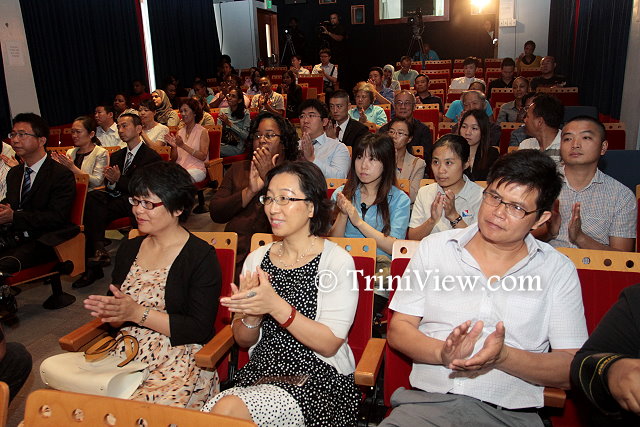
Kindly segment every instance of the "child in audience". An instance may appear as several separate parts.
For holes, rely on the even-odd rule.
[[[482,202],[483,188],[471,181],[463,172],[469,166],[470,147],[466,140],[459,135],[447,134],[439,139],[433,147],[431,167],[435,178],[435,183],[422,187],[418,192],[413,208],[409,225],[408,238],[412,240],[421,240],[430,234],[455,228],[464,228],[477,221],[477,213]]]

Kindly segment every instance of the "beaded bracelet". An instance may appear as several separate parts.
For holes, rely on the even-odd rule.
[[[254,329],[260,327],[262,320],[261,320],[255,325],[251,325],[245,322],[245,318],[243,317],[240,319],[242,323],[246,328],[250,329]]]

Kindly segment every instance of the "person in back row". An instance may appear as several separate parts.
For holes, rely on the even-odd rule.
[[[565,124],[561,132],[560,154],[563,162],[563,185],[545,236],[538,237],[556,247],[576,247],[584,249],[634,251],[635,247],[637,212],[637,203],[633,193],[630,189],[598,169],[598,162],[607,149],[606,133],[603,125],[596,119],[586,116],[578,116]]]
[[[100,142],[100,145],[104,147],[111,147],[115,146],[124,147],[124,142],[118,137],[117,126],[114,120],[114,111],[112,105],[104,103],[96,106],[94,113],[94,117],[97,123],[96,136]]]
[[[560,155],[561,127],[564,116],[564,107],[557,98],[547,94],[542,93],[535,96],[527,108],[524,120],[526,133],[532,137],[524,140],[519,144],[519,149],[534,149],[539,150],[548,155],[559,165],[561,161]]]
[[[453,79],[449,87],[450,90],[466,90],[470,88],[470,84],[477,81],[481,81],[484,85],[484,80],[475,77],[476,70],[479,64],[478,58],[472,57],[467,57],[463,62],[464,76]]]
[[[398,81],[409,81],[412,88],[414,86],[415,78],[420,74],[415,70],[410,68],[412,62],[410,56],[403,56],[400,61],[401,69],[397,71],[393,74],[393,78]]]

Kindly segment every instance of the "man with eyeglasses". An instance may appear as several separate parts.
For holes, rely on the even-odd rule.
[[[389,345],[412,359],[414,363],[410,377],[411,389],[399,388],[392,396],[393,413],[379,426],[436,425],[498,425],[543,426],[538,410],[544,405],[543,387],[569,388],[569,368],[574,355],[587,338],[587,333],[579,281],[575,267],[569,259],[547,244],[536,240],[530,233],[550,218],[552,206],[561,189],[562,179],[553,161],[539,151],[528,150],[514,152],[496,160],[490,172],[476,223],[466,228],[440,232],[422,239],[389,306],[393,313],[387,337]]]
[[[365,135],[369,132],[368,127],[357,120],[352,119],[349,115],[349,109],[350,105],[348,93],[341,89],[332,93],[328,100],[329,113],[332,119],[325,129],[327,137],[336,139],[341,142],[346,146],[353,146],[359,141],[361,137]]]
[[[423,123],[416,119],[413,115],[416,102],[415,97],[409,90],[401,90],[395,97],[394,101],[395,113],[395,117],[413,122],[414,132],[412,140],[407,146],[407,150],[411,152],[411,147],[420,146],[424,147],[424,158],[427,163],[430,163],[430,158],[432,149],[433,139],[430,129]],[[388,123],[379,129],[379,132],[385,133],[389,131],[390,124]]]
[[[22,113],[15,116],[12,130],[9,135],[11,146],[23,162],[10,170],[6,176],[7,191],[6,196],[0,203],[0,273],[13,273],[45,262],[58,260],[52,247],[76,235],[78,230],[70,221],[71,211],[75,195],[75,180],[72,172],[52,159],[46,154],[45,147],[50,130],[46,122],[39,116],[33,113]]]
[[[321,170],[326,178],[344,179],[347,175],[351,162],[350,156],[347,147],[336,139],[327,136],[324,129],[329,123],[327,107],[319,101],[315,99],[309,99],[304,101],[300,106],[300,113],[299,117],[301,126],[302,136],[300,140],[300,151],[304,159],[317,165]]]
[[[102,267],[110,265],[110,256],[104,246],[104,236],[106,228],[111,221],[128,216],[131,221],[132,227],[136,227],[129,200],[128,184],[135,171],[145,165],[161,161],[161,157],[151,148],[142,142],[141,136],[142,128],[142,122],[138,115],[132,114],[122,114],[118,119],[118,132],[121,139],[126,143],[126,147],[115,152],[110,159],[110,165],[105,170],[106,191],[92,191],[88,195],[85,207],[84,221],[86,240],[87,267],[85,273],[72,284],[72,288],[82,288],[90,285],[104,276]]]

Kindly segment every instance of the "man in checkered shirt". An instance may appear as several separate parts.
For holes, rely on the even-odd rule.
[[[547,234],[542,240],[547,240],[553,247],[568,247],[588,249],[630,251],[634,251],[636,231],[637,209],[636,199],[630,189],[598,169],[599,158],[607,151],[606,133],[603,124],[591,117],[581,116],[568,121],[562,130],[560,155],[564,163],[564,181],[560,195],[554,207]]]

